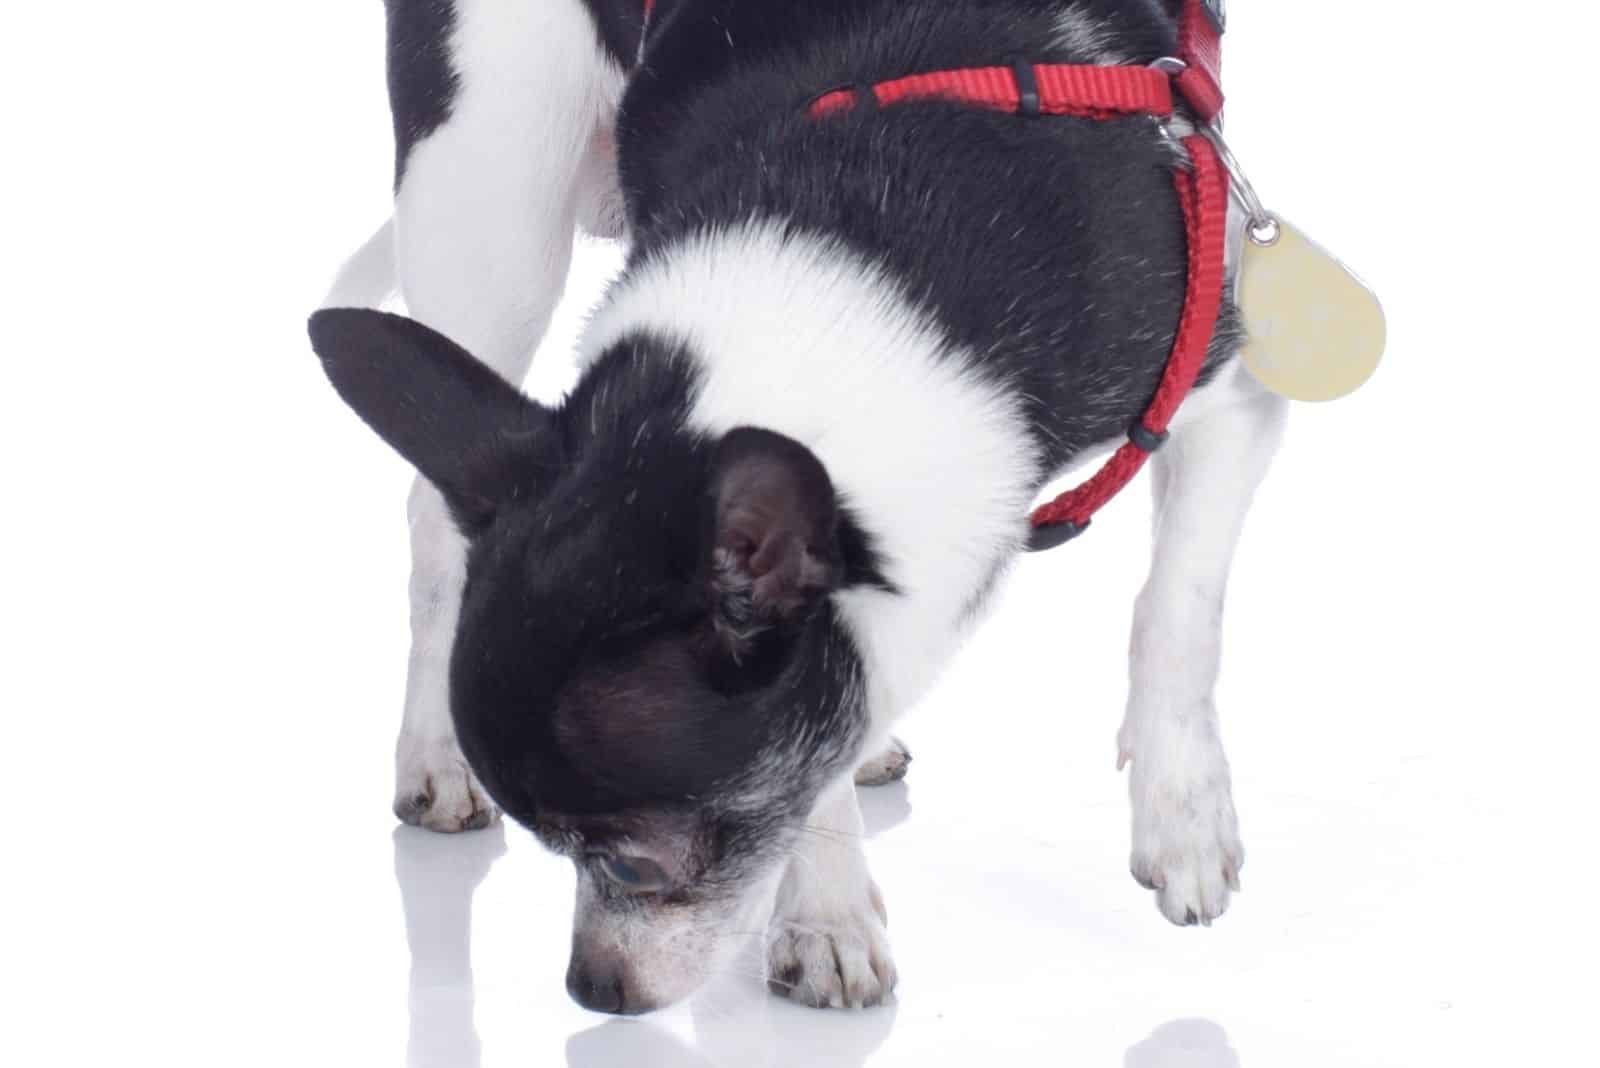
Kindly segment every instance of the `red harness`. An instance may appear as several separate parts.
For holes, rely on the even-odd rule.
[[[846,88],[826,92],[810,104],[810,115],[818,119],[859,106],[882,107],[934,98],[1027,117],[1067,115],[1105,120],[1140,114],[1166,118],[1173,113],[1173,86],[1202,123],[1213,124],[1224,106],[1220,80],[1221,37],[1224,27],[1221,0],[1185,0],[1179,33],[1181,63],[1166,61],[1154,68],[1018,64],[1008,67],[973,68],[913,75],[860,89]],[[1225,284],[1226,225],[1229,197],[1228,173],[1211,139],[1198,133],[1184,139],[1191,166],[1175,170],[1175,184],[1186,222],[1189,266],[1184,305],[1172,353],[1151,404],[1129,432],[1129,438],[1091,479],[1033,511],[1030,551],[1044,551],[1081,535],[1098,511],[1133,480],[1148,459],[1167,440],[1170,423],[1197,380],[1213,338]],[[655,0],[644,0],[647,20]]]

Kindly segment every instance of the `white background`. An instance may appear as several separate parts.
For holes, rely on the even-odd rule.
[[[847,1016],[810,1013],[767,998],[752,974],[733,975],[693,1008],[646,1023],[604,1023],[564,995],[571,875],[514,827],[454,841],[394,830],[387,806],[405,652],[405,468],[336,401],[303,340],[302,323],[338,262],[384,217],[390,170],[380,5],[370,0],[101,2],[8,8],[0,73],[5,463],[0,1062],[378,1065],[419,1065],[974,1065],[1279,1066],[1585,1062],[1594,1055],[1597,744],[1593,402],[1597,378],[1591,5],[1332,3],[1235,3],[1228,49],[1231,139],[1270,201],[1343,255],[1387,298],[1392,330],[1389,363],[1366,391],[1333,407],[1297,409],[1287,446],[1252,516],[1231,595],[1221,704],[1250,860],[1235,908],[1210,931],[1170,928],[1128,876],[1124,782],[1113,770],[1131,600],[1143,577],[1148,504],[1130,492],[1076,546],[1020,566],[994,620],[904,729],[918,757],[908,785],[870,797],[871,853],[889,903],[903,984],[897,1009]],[[571,341],[618,254],[587,247],[532,387],[549,396],[566,385]]]

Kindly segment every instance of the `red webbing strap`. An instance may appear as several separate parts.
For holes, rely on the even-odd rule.
[[[1173,108],[1171,77],[1157,70],[1142,68],[1063,65],[1030,65],[1037,91],[1037,113],[1105,119],[1137,114],[1171,115]],[[809,114],[815,119],[856,106],[862,92],[870,92],[879,106],[923,100],[945,99],[967,105],[1012,113],[1023,110],[1025,90],[1016,67],[989,67],[915,74],[862,89],[844,88],[825,93],[812,102]]]
[[[1208,7],[1207,0],[1185,0],[1179,26],[1179,56],[1188,66],[1176,79],[1178,88],[1203,123],[1212,123],[1222,111],[1224,100],[1221,84],[1221,3],[1215,0]]]
[[[1182,402],[1190,392],[1206,360],[1220,310],[1225,281],[1226,225],[1229,195],[1227,174],[1214,147],[1206,137],[1194,134],[1183,141],[1192,161],[1192,171],[1175,171],[1175,181],[1185,217],[1188,240],[1188,285],[1174,348],[1160,384],[1140,424],[1152,439],[1162,439]],[[1033,512],[1033,528],[1062,527],[1068,538],[1086,527],[1094,514],[1138,474],[1151,453],[1133,441],[1123,445],[1093,478]]]

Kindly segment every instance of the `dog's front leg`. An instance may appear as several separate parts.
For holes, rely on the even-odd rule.
[[[391,86],[398,131],[428,130],[414,145],[405,135],[398,146],[402,178],[396,194],[395,217],[400,288],[411,316],[446,335],[519,385],[564,289],[580,208],[601,195],[589,185],[614,179],[614,167],[593,157],[608,148],[621,75],[601,53],[591,16],[578,0],[533,4],[456,0],[440,48],[418,48],[416,33],[434,30],[432,6],[404,0],[391,5]],[[402,727],[397,747],[396,815],[407,822],[446,832],[485,826],[497,814],[460,754],[451,718],[448,677],[464,579],[466,546],[433,486],[419,479],[408,506],[413,560],[410,588],[412,640]],[[419,107],[447,90],[448,108]],[[447,61],[447,72],[430,68]]]
[[[887,937],[887,918],[881,894],[870,876],[862,844],[862,823],[853,783],[848,779],[825,793],[803,829],[778,891],[776,905],[767,937],[769,984],[775,992],[812,1007],[857,1008],[881,1004],[895,987],[896,975]]]
[[[1249,387],[1246,399],[1180,429],[1155,459],[1156,521],[1154,561],[1149,579],[1136,607],[1132,645],[1131,690],[1126,718],[1119,736],[1122,763],[1132,762],[1130,781],[1133,823],[1132,875],[1155,892],[1161,912],[1176,925],[1207,924],[1225,911],[1244,859],[1231,792],[1229,768],[1220,737],[1213,694],[1219,668],[1222,612],[1227,577],[1246,511],[1281,439],[1287,402]]]

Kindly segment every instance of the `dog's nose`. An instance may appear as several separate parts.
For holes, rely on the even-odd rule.
[[[636,991],[630,992],[625,967],[618,961],[603,959],[586,959],[575,955],[569,967],[566,982],[568,992],[579,1005],[592,1011],[618,1015],[635,1015],[649,1011],[651,1007],[639,998]]]

